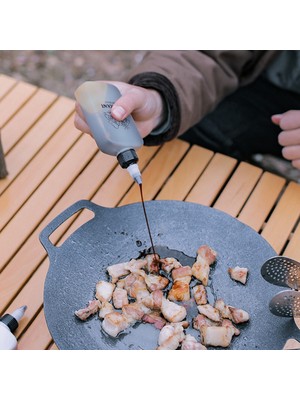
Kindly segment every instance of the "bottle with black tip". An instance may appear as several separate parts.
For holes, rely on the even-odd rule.
[[[136,150],[143,145],[143,141],[137,129],[132,116],[128,116],[123,121],[118,121],[111,116],[111,109],[116,100],[120,98],[121,94],[116,86],[100,81],[87,81],[80,86],[75,92],[75,96],[81,108],[87,122],[92,132],[94,138],[100,150],[106,154],[116,156],[120,166],[128,171],[131,176],[138,184],[142,184],[142,179],[138,164],[138,158]]]
[[[0,350],[13,350],[17,349],[17,340],[13,333],[18,328],[19,322],[23,316],[28,306],[22,306],[10,314],[6,314],[0,317]]]

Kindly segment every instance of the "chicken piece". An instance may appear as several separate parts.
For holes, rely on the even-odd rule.
[[[245,285],[247,280],[248,273],[248,269],[243,267],[235,266],[237,267],[232,268],[228,268],[228,272],[232,280],[238,281]]]
[[[218,310],[209,304],[204,304],[206,305],[198,305],[197,308],[200,314],[205,315],[205,316],[213,321],[217,322],[221,322],[221,317],[219,311],[220,310]]]
[[[147,260],[143,259],[139,259],[139,260],[134,259],[130,261],[128,267],[127,266],[128,271],[132,272],[136,272],[146,267],[147,265]]]
[[[159,333],[158,344],[157,350],[174,350],[178,348],[180,344],[183,340],[185,336],[184,331],[184,326],[186,326],[186,324],[180,323],[172,323],[164,326]]]
[[[161,311],[165,319],[170,322],[179,322],[183,320],[186,317],[187,313],[185,307],[179,305],[163,297],[162,302]]]
[[[218,323],[213,321],[204,316],[205,315],[200,314],[193,318],[193,328],[197,330],[201,331],[202,326],[217,326],[220,324]]]
[[[190,300],[190,291],[189,284],[180,280],[176,280],[173,284],[172,287],[169,292],[167,298],[172,301],[186,301]]]
[[[160,310],[162,305],[163,292],[160,290],[155,290],[147,296],[145,297],[141,300],[144,305],[152,310]]]
[[[234,330],[232,327],[224,326],[210,326],[204,325],[200,328],[202,345],[209,346],[227,347],[230,345],[232,338],[234,334]]]
[[[199,342],[197,341],[195,337],[189,334],[187,334],[181,344],[181,350],[207,350],[207,348]]]
[[[75,314],[80,320],[85,321],[86,321],[88,317],[96,313],[97,313],[100,308],[101,304],[99,300],[93,299],[95,300],[90,300],[87,307],[82,309],[77,310],[76,309]]]
[[[233,329],[235,337],[236,336],[240,335],[240,330],[234,326],[231,320],[227,319],[223,319],[222,322],[221,326],[230,327]]]
[[[192,268],[189,266],[183,266],[185,267],[180,267],[173,270],[172,273],[172,277],[174,281],[178,281],[179,280],[188,284],[190,283],[192,275]]]
[[[173,269],[173,268],[177,268],[182,267],[181,263],[179,261],[172,257],[166,257],[168,258],[160,259],[161,265],[162,270],[166,272],[166,273],[170,273]]]
[[[147,274],[143,271],[139,271],[139,273],[144,279],[147,287],[150,292],[157,290],[162,290],[166,288],[169,283],[169,279],[165,277],[158,274]]]
[[[207,303],[207,294],[206,289],[204,285],[197,285],[192,288],[192,293],[194,297],[195,301],[197,305],[203,305]]]
[[[161,313],[157,311],[153,311],[148,314],[144,314],[143,318],[142,319],[143,322],[153,324],[156,328],[160,330],[165,326],[167,322],[160,314]]]
[[[99,318],[102,319],[106,316],[105,315],[110,313],[114,311],[115,311],[113,305],[111,303],[107,302],[103,302],[101,305],[101,307],[99,313]]]
[[[214,306],[220,313],[223,319],[224,318],[231,319],[232,317],[231,312],[229,308],[224,302],[222,299],[217,299],[215,302]]]
[[[130,304],[122,306],[122,312],[125,317],[130,325],[134,325],[136,322],[141,321],[145,313],[145,309],[144,309],[142,304],[137,302],[135,302]]]
[[[107,267],[107,271],[110,277],[111,277],[111,281],[112,283],[116,283],[121,276],[128,275],[129,273],[129,272],[127,268],[129,262],[125,262],[123,263],[115,264]]]
[[[197,251],[198,256],[201,256],[201,258],[205,259],[209,265],[213,264],[216,260],[217,254],[217,252],[207,245],[203,245],[199,247]]]
[[[129,303],[128,299],[127,292],[126,290],[118,287],[116,287],[113,293],[112,297],[114,308],[119,309],[128,304]]]
[[[192,271],[191,267],[187,266],[183,266],[185,267],[179,267],[175,269],[173,269],[172,274],[173,282],[174,280],[172,287],[169,292],[168,297],[169,300],[176,301],[186,301],[190,300],[190,291],[189,284],[191,280],[192,275]]]
[[[113,337],[115,337],[121,332],[128,328],[130,325],[125,315],[116,311],[113,311],[113,312],[106,314],[102,322],[102,327],[104,331],[108,334]]]
[[[107,271],[110,277],[111,277],[111,281],[112,283],[116,283],[120,277],[127,275],[131,272],[134,272],[140,269],[145,267],[147,265],[147,261],[142,259],[140,260],[133,259],[128,262],[121,263],[113,265],[107,267]]]
[[[124,280],[124,284],[123,288],[128,291],[127,292],[129,296],[138,300],[139,301],[143,298],[149,295],[144,278],[138,273],[130,273]],[[122,285],[118,286],[119,287]]]
[[[210,268],[209,264],[203,259],[197,257],[197,261],[193,264],[192,269],[192,273],[195,278],[202,282],[203,285],[207,287],[208,283]]]
[[[192,273],[195,278],[201,281],[204,286],[208,285],[209,274],[210,270],[210,265],[214,263],[216,259],[217,253],[207,245],[203,245],[198,248],[197,253],[197,258],[195,263],[193,264],[192,269]]]
[[[101,280],[102,281],[98,281],[96,285],[96,292],[95,297],[102,302],[109,301],[111,300],[113,291],[114,291],[115,286],[116,285],[109,282]]]
[[[146,269],[149,273],[158,274],[160,267],[160,262],[159,255],[157,254],[149,254],[145,256],[145,260],[147,261]]]
[[[231,313],[231,317],[230,319],[234,322],[238,324],[240,323],[247,322],[250,318],[249,314],[245,311],[241,309],[236,308],[231,306],[228,306],[229,309]]]

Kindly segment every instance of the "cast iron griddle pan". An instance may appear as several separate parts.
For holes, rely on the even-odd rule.
[[[90,299],[94,298],[96,282],[101,279],[108,280],[106,270],[107,266],[140,257],[142,251],[148,251],[150,244],[141,203],[137,203],[117,208],[104,208],[86,200],[82,200],[72,205],[53,220],[40,234],[40,239],[48,254],[50,262],[44,289],[44,311],[49,330],[59,349],[156,349],[159,331],[150,324],[137,324],[115,338],[108,336],[101,328],[101,322],[97,316],[92,316],[85,322],[78,320],[74,314],[75,310],[85,307]],[[282,349],[287,339],[293,337],[300,339],[299,331],[292,319],[274,316],[268,309],[269,300],[278,292],[278,287],[270,284],[263,279],[260,273],[261,266],[267,259],[276,255],[271,246],[255,231],[225,213],[212,208],[192,203],[176,201],[151,201],[145,203],[156,250],[162,257],[177,256],[184,266],[194,261],[198,247],[206,243],[218,252],[217,260],[211,271],[209,295],[209,303],[220,297],[228,304],[246,310],[250,315],[250,321],[239,326],[241,335],[233,338],[230,349]],[[50,234],[72,215],[85,208],[91,210],[95,216],[79,228],[59,247],[54,246],[49,239]],[[249,268],[248,282],[245,286],[230,279],[227,271],[228,267],[237,265]],[[199,331],[189,328],[189,332],[199,339]],[[198,310],[193,309],[194,317]]]

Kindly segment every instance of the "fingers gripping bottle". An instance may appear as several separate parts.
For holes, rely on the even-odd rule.
[[[75,92],[75,96],[81,108],[87,122],[92,132],[94,138],[101,151],[109,155],[116,156],[121,167],[127,170],[132,177],[138,184],[142,184],[141,174],[138,167],[138,157],[135,150],[139,148],[143,145],[143,141],[137,129],[132,116],[129,116],[122,121],[118,121],[111,116],[111,108],[115,102],[121,95],[117,87],[113,85],[99,81],[87,81],[80,86]]]

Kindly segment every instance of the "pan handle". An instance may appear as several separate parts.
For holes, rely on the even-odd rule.
[[[39,238],[41,243],[47,252],[50,257],[52,252],[56,251],[57,247],[51,242],[49,238],[54,231],[69,218],[76,213],[81,210],[86,208],[96,213],[96,209],[100,207],[95,204],[87,200],[80,200],[69,207],[53,219],[40,233]]]

